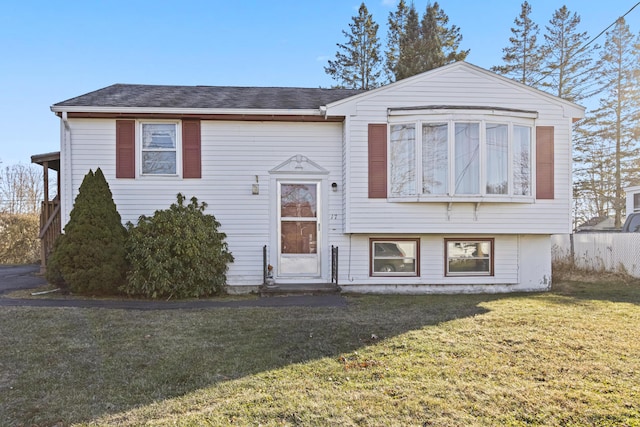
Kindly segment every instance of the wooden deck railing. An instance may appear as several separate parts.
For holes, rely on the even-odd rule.
[[[46,201],[42,202],[40,218],[40,232],[39,236],[41,243],[41,271],[43,274],[46,269],[46,262],[53,248],[55,241],[61,234],[61,223],[60,204],[58,200],[54,200],[52,201]]]

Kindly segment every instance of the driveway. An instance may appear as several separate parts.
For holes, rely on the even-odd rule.
[[[46,285],[46,280],[41,276],[36,276],[40,268],[40,264],[33,264],[31,265],[0,265],[0,294],[23,289],[31,289]]]
[[[127,299],[111,300],[78,299],[14,298],[3,298],[1,294],[16,290],[37,288],[47,283],[43,277],[35,275],[39,271],[40,265],[26,265],[14,266],[0,265],[0,307],[5,306],[60,307],[99,308],[116,309],[149,310],[225,308],[258,307],[346,307],[348,302],[340,295],[309,296],[311,295],[231,300],[214,300],[164,301],[134,300]]]

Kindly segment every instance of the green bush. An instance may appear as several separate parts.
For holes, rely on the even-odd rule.
[[[137,225],[128,224],[127,256],[131,267],[128,277],[128,283],[123,289],[127,294],[144,296],[152,298],[180,298],[199,297],[223,293],[229,263],[233,261],[233,257],[229,251],[225,241],[226,235],[218,231],[220,224],[213,215],[203,214],[208,204],[204,203],[199,204],[194,196],[189,204],[184,205],[185,197],[181,194],[177,194],[177,203],[172,204],[169,209],[156,211],[152,217],[141,216]]]
[[[58,282],[61,278],[72,292],[90,294],[116,294],[125,280],[127,268],[125,251],[126,229],[122,224],[107,182],[99,167],[95,173],[91,171],[85,176],[81,185],[63,235],[58,238],[48,262],[47,279],[52,282]]]
[[[37,214],[12,214],[0,213],[0,264],[28,264],[37,262],[40,258],[39,233],[39,218]]]

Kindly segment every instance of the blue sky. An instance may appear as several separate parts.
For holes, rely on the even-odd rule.
[[[192,1],[92,0],[43,1],[5,0],[0,18],[0,118],[4,129],[0,141],[0,161],[3,167],[16,163],[29,163],[31,155],[59,150],[59,122],[49,108],[52,104],[116,83],[202,85],[330,87],[334,83],[323,68],[337,51],[336,43],[344,42],[342,31],[347,29],[361,2],[353,0]],[[453,23],[461,28],[463,49],[472,49],[466,61],[485,68],[501,64],[502,50],[507,45],[514,19],[520,12],[521,0],[441,0],[439,4]],[[582,17],[582,29],[593,37],[636,4],[637,0],[600,1],[596,0],[530,0],[533,20],[543,29],[556,9],[564,4]],[[380,27],[379,36],[385,38],[388,13],[396,9],[396,0],[366,0],[367,7]],[[626,17],[632,32],[640,32],[640,5]],[[428,0],[414,0],[417,9],[422,15]]]

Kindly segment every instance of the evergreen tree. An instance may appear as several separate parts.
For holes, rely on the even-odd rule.
[[[580,17],[575,13],[571,14],[565,5],[554,12],[553,16],[548,25],[544,36],[545,44],[543,48],[544,58],[543,64],[544,76],[543,87],[551,93],[559,97],[573,102],[577,102],[592,95],[589,88],[592,82],[594,68],[592,64],[592,50],[582,49],[588,40],[587,32],[579,32]]]
[[[591,115],[582,120],[582,126],[575,127],[573,135],[574,151],[574,198],[576,202],[576,211],[574,215],[576,219],[576,225],[591,218],[609,216],[613,210],[613,202],[615,191],[615,180],[613,175],[615,159],[611,156],[609,144],[598,136],[594,129],[594,119]]]
[[[422,42],[424,46],[423,56],[421,58],[421,70],[425,71],[436,68],[445,64],[445,55],[443,49],[443,43],[441,39],[440,22],[438,22],[438,17],[439,7],[437,1],[434,5],[428,4],[420,26]]]
[[[350,32],[342,31],[347,40],[346,44],[337,44],[339,49],[336,54],[335,60],[329,60],[324,71],[339,83],[338,87],[369,90],[378,86],[381,74],[382,60],[380,56],[380,45],[377,33],[379,26],[374,22],[363,1],[359,9],[358,15],[352,18],[353,22],[349,24]]]
[[[615,161],[614,168],[615,191],[613,197],[613,205],[615,226],[620,228],[625,205],[623,186],[628,182],[630,174],[638,172],[635,163],[640,153],[638,147],[640,108],[639,78],[640,74],[640,38],[634,37],[624,19],[619,18],[612,30],[607,32],[605,44],[597,65],[596,80],[601,85],[602,93],[598,107],[594,112],[595,124],[597,136],[610,147]]]
[[[530,19],[531,7],[526,0],[521,6],[521,13],[514,21],[516,27],[510,29],[513,35],[509,38],[510,46],[503,48],[503,57],[504,65],[491,67],[491,70],[498,73],[530,86],[535,87],[539,86],[541,63],[542,65],[542,53],[537,42],[537,37],[539,33],[539,27]]]
[[[51,281],[62,279],[74,293],[110,294],[115,293],[124,280],[127,267],[125,256],[126,229],[122,224],[106,180],[100,168],[95,172],[91,171],[84,177],[70,215],[70,219],[64,229],[65,233],[57,240],[47,271],[47,278]]]
[[[459,46],[462,40],[459,27],[453,25],[449,26],[449,18],[436,1],[432,6],[429,2],[421,24],[422,37],[425,45],[425,56],[423,60],[423,71],[434,69],[453,62],[465,60],[470,50],[463,51],[459,51]]]
[[[400,38],[400,49],[398,57],[398,61],[395,75],[396,81],[418,74],[423,71],[421,62],[424,55],[423,49],[424,45],[422,41],[419,15],[416,10],[414,4],[412,3],[407,13],[405,25]]]
[[[421,21],[413,3],[406,14],[405,25],[400,38],[400,51],[395,76],[397,81],[456,61],[465,60],[470,50],[459,51],[459,46],[462,39],[459,28],[454,25],[449,26],[449,18],[436,1],[433,5],[429,3]]]
[[[400,0],[398,4],[395,13],[390,11],[388,18],[387,45],[387,49],[385,53],[385,72],[388,82],[393,82],[397,80],[399,58],[400,60],[401,42],[407,21],[409,10],[404,0]]]

